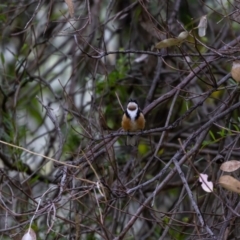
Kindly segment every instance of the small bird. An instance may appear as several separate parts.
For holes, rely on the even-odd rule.
[[[135,100],[130,99],[127,106],[127,109],[126,109],[122,118],[122,128],[126,131],[131,132],[135,132],[139,130],[143,130],[145,126],[145,118],[143,114],[138,105],[137,101]],[[136,136],[130,136],[130,134],[127,138],[127,145],[135,146],[136,144]]]
[[[237,60],[233,61],[233,63],[231,71],[232,78],[237,82],[240,82],[240,60]]]

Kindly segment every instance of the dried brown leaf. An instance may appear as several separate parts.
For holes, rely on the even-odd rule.
[[[223,171],[227,172],[231,172],[235,171],[240,168],[240,161],[235,160],[231,160],[231,161],[226,162],[221,165],[220,169]]]
[[[65,0],[66,3],[68,7],[69,13],[71,17],[74,17],[74,8],[73,1],[71,0]]]
[[[224,175],[219,178],[219,184],[224,188],[228,190],[233,192],[240,193],[240,181],[239,181],[231,176],[227,175]]]
[[[234,62],[233,60],[231,72],[232,77],[236,82],[240,82],[240,62],[239,60],[235,60]]]

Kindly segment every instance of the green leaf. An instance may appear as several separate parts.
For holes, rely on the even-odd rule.
[[[218,134],[222,137],[225,137],[226,135],[225,130],[223,129],[219,132],[216,133]]]
[[[215,141],[216,139],[212,131],[210,129],[209,133],[213,140]]]
[[[212,142],[213,141],[206,140],[202,142],[202,145],[203,147],[211,144]]]
[[[235,124],[233,124],[233,126],[235,129],[235,130],[239,132],[239,127]]]

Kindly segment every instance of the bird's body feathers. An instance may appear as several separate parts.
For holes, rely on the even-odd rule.
[[[123,116],[122,121],[122,127],[125,131],[132,132],[137,132],[135,131],[143,130],[145,126],[145,119],[143,114],[139,108],[137,103],[133,100],[130,100],[128,104],[127,108]],[[127,141],[127,145],[132,145],[132,146],[136,145],[136,136],[128,136]]]

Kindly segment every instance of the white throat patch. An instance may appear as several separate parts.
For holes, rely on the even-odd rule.
[[[134,109],[136,110],[131,110],[127,109],[127,113],[129,114],[131,120],[134,121],[135,121],[136,115],[137,117],[138,108]]]

